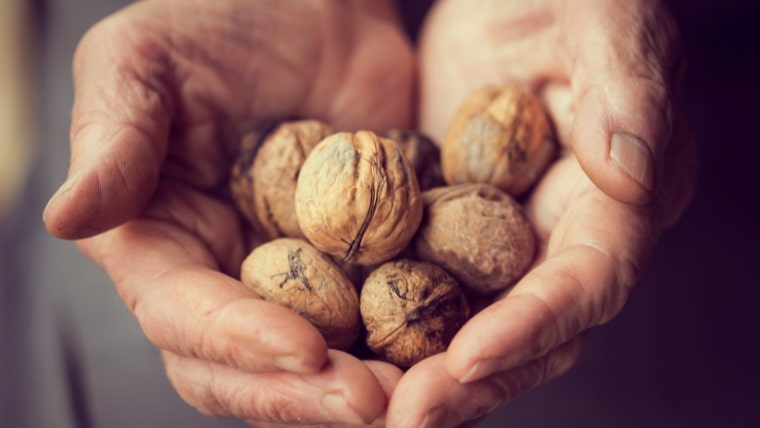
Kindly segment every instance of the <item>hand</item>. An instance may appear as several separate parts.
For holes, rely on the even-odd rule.
[[[322,337],[308,322],[287,309],[263,301],[235,279],[247,250],[246,233],[225,189],[236,138],[271,121],[296,117],[321,118],[339,129],[409,127],[412,107],[413,55],[399,28],[389,1],[260,1],[228,0],[201,2],[148,0],[131,5],[98,24],[80,41],[74,63],[76,95],[71,128],[71,164],[67,181],[51,199],[43,217],[49,231],[58,237],[79,240],[80,249],[109,272],[122,299],[134,314],[148,338],[162,350],[168,375],[179,394],[202,413],[257,421],[310,423],[333,422],[367,423],[381,417],[400,370],[386,363],[362,362],[346,353],[328,350]]]
[[[439,140],[456,108],[470,91],[486,83],[513,81],[528,85],[545,101],[564,149],[560,159],[552,165],[526,202],[526,211],[535,226],[541,247],[534,267],[521,281],[472,318],[455,337],[447,352],[415,364],[400,380],[389,405],[387,420],[390,427],[448,427],[484,416],[519,395],[569,370],[578,359],[586,331],[615,317],[627,300],[663,228],[675,223],[693,194],[696,165],[693,145],[683,123],[674,98],[682,60],[675,25],[659,1],[484,1],[446,0],[437,5],[426,22],[421,43],[421,127]]]

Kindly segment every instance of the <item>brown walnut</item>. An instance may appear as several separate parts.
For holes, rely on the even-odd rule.
[[[415,171],[420,188],[423,191],[428,189],[445,185],[442,174],[440,162],[440,150],[431,138],[419,132],[411,130],[391,129],[382,135],[399,143],[405,156],[412,167]]]
[[[512,197],[495,187],[484,184],[465,184],[432,189],[424,192],[425,214],[414,243],[415,252],[418,258],[439,264],[454,276],[462,286],[482,294],[490,293],[508,288],[526,272],[535,257],[536,243],[534,231],[522,208]]]
[[[252,167],[255,157],[257,151],[263,138],[271,129],[266,129],[262,132],[249,132],[241,136],[237,149],[231,171],[230,180],[229,184],[233,200],[237,209],[245,218],[256,231],[262,230],[255,213],[253,198],[253,184]]]
[[[302,166],[296,189],[296,211],[301,229],[309,241],[320,250],[351,263],[366,265],[376,264],[390,259],[405,248],[413,236],[420,222],[422,214],[422,203],[419,186],[414,171],[410,166],[397,143],[368,131],[360,131],[355,133],[342,132],[331,135],[323,140],[315,147]]]
[[[287,307],[302,316],[314,325],[323,335],[329,347],[346,350],[352,345],[358,336],[361,327],[357,292],[355,287],[344,273],[330,257],[320,252],[305,240],[292,238],[279,238],[260,245],[251,252],[243,262],[241,270],[241,281],[266,300]]]
[[[279,123],[263,134],[250,134],[244,137],[241,146],[242,150],[233,167],[232,179],[231,183],[237,206],[264,240],[274,239],[280,237],[294,237],[303,238],[295,212],[294,194],[298,175],[305,159],[317,143],[334,132],[330,126],[318,120],[298,120]]]
[[[516,197],[521,196],[534,184],[555,156],[557,149],[550,122],[539,100],[526,88],[516,85],[488,86],[474,92],[466,99],[450,123],[441,146],[442,169],[447,184],[478,183],[491,184]]]
[[[367,344],[372,351],[399,367],[406,368],[427,357],[445,351],[456,333],[469,317],[469,308],[463,291],[455,279],[442,268],[431,263],[402,259],[383,264],[371,273],[362,286],[360,297],[360,311],[367,333]]]

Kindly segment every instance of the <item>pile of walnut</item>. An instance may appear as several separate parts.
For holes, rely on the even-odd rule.
[[[431,140],[416,132],[391,130],[382,136],[369,131],[339,132],[316,120],[284,121],[263,133],[246,135],[232,171],[231,186],[236,204],[256,233],[267,241],[253,249],[242,265],[241,280],[263,298],[288,307],[306,318],[320,331],[331,348],[359,350],[365,344],[376,355],[404,369],[435,353],[442,352],[471,314],[469,299],[505,290],[522,277],[535,258],[536,246],[534,231],[517,200],[529,190],[553,158],[557,149],[550,123],[540,103],[529,91],[517,86],[486,87],[472,94],[459,109],[439,149]]]

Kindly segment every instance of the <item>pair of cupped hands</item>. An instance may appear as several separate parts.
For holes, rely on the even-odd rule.
[[[659,1],[586,0],[498,1],[443,0],[428,13],[416,48],[407,41],[392,1],[270,0],[265,1],[225,0],[202,2],[147,0],[131,5],[96,24],[80,41],[74,60],[75,99],[71,128],[71,162],[67,180],[51,199],[43,216],[48,230],[58,237],[77,240],[82,251],[109,273],[123,301],[138,320],[147,338],[161,350],[169,379],[183,400],[205,414],[241,418],[256,426],[369,424],[393,427],[451,427],[477,420],[523,393],[568,371],[578,359],[586,331],[615,317],[626,301],[662,231],[678,219],[694,193],[695,153],[675,98],[683,61],[675,22]],[[536,263],[525,277],[469,320],[445,352],[424,360],[405,372],[381,361],[362,361],[346,353],[328,348],[317,330],[292,311],[261,300],[236,279],[251,242],[227,191],[231,157],[240,134],[279,119],[321,118],[341,130],[417,128],[439,141],[459,104],[469,92],[487,83],[516,82],[530,86],[546,105],[563,150],[525,201],[525,208],[540,241]]]

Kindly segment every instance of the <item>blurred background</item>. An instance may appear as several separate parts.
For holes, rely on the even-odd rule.
[[[670,1],[683,33],[688,61],[682,100],[701,152],[696,198],[679,225],[665,233],[652,258],[647,272],[619,317],[593,332],[579,364],[569,374],[523,396],[485,420],[484,427],[758,427],[756,405],[760,400],[760,379],[758,343],[760,283],[758,277],[760,202],[758,120],[760,93],[759,2],[755,0]],[[0,7],[0,347],[0,426],[25,428],[154,427],[243,427],[235,421],[209,419],[195,413],[178,398],[166,380],[157,351],[149,344],[116,294],[107,276],[80,255],[73,244],[48,237],[40,219],[46,201],[65,177],[68,160],[68,121],[73,98],[70,65],[76,43],[89,26],[129,2],[122,0],[3,0]],[[408,9],[407,24],[413,33],[429,2],[400,2]]]

